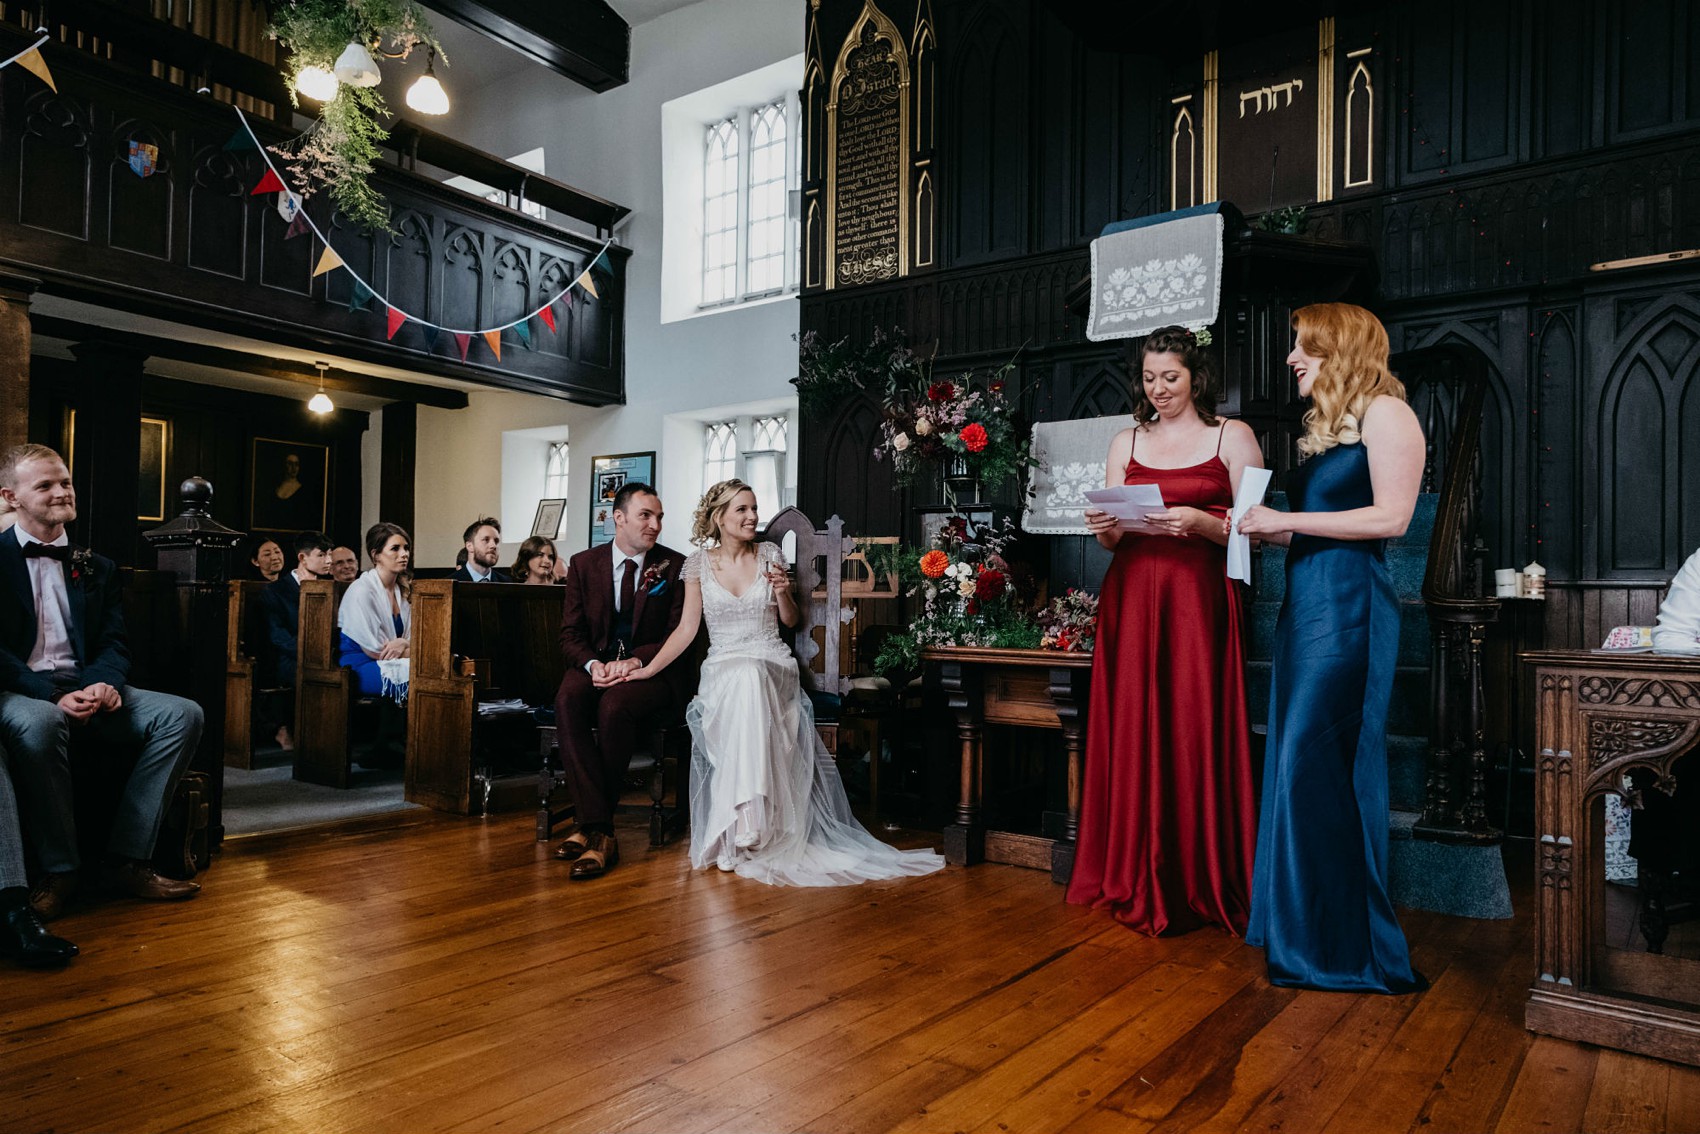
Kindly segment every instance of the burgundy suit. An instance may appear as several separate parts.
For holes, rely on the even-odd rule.
[[[611,823],[635,746],[658,726],[677,723],[695,690],[696,676],[688,651],[656,678],[596,689],[584,667],[590,662],[615,660],[613,547],[605,544],[573,555],[565,577],[561,642],[566,670],[556,701],[557,723],[563,765],[573,796],[579,825]],[[685,556],[658,543],[649,551],[635,585],[628,655],[649,664],[680,621],[685,591],[679,576]]]

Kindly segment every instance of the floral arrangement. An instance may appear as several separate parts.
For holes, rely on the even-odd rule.
[[[854,344],[848,336],[831,343],[824,342],[816,331],[807,331],[793,338],[799,343],[799,374],[790,381],[797,388],[800,412],[818,420],[859,392],[887,397],[892,390],[911,384],[922,365],[905,343],[900,328],[889,334],[876,329],[867,341]]]
[[[903,630],[887,639],[873,665],[880,673],[919,670],[921,650],[934,646],[972,646],[1031,649],[1039,644],[1039,632],[1029,618],[1002,551],[1019,535],[1014,523],[1006,518],[1000,527],[974,528],[964,516],[949,516],[928,549],[899,551],[897,564],[906,595],[920,600],[921,609]]]
[[[953,379],[932,380],[918,369],[909,381],[895,384],[884,401],[881,439],[875,446],[875,458],[892,460],[899,483],[913,483],[928,465],[958,458],[972,477],[988,485],[1021,476],[1033,463],[1027,444],[1027,431],[1017,419],[1016,405],[1009,388],[1009,377],[1015,366],[1012,360],[981,385],[970,374]]]
[[[1035,617],[1041,629],[1039,648],[1070,652],[1091,653],[1094,648],[1099,600],[1098,596],[1071,587],[1065,594],[1056,597]]]

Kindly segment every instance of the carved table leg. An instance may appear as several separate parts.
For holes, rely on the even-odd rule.
[[[1083,731],[1086,718],[1086,696],[1090,681],[1089,671],[1059,667],[1050,671],[1049,693],[1062,729],[1067,765],[1067,813],[1062,838],[1053,843],[1051,851],[1051,874],[1053,883],[1066,885],[1072,875],[1079,825],[1083,766]]]
[[[980,677],[975,668],[957,663],[945,663],[942,667],[942,684],[948,695],[948,704],[955,714],[960,747],[960,791],[955,823],[944,830],[944,852],[947,862],[956,865],[974,865],[984,860],[984,828],[981,815],[983,751],[980,715],[982,711]]]

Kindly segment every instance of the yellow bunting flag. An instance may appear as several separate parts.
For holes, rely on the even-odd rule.
[[[32,48],[17,57],[14,61],[38,77],[51,89],[57,94],[57,89],[44,60],[37,49]]]
[[[313,273],[313,277],[317,277],[343,265],[342,259],[328,244],[324,250]]]
[[[484,338],[497,360],[501,361],[501,330],[491,330],[482,332]]]
[[[589,271],[586,271],[578,280],[581,286],[595,298],[599,298],[599,294],[597,291]]]

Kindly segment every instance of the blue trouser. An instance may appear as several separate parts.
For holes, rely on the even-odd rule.
[[[13,693],[0,693],[0,744],[9,754],[10,770],[29,825],[40,868],[53,873],[75,870],[80,866],[74,816],[70,746],[74,734],[80,743],[139,751],[121,794],[107,850],[116,857],[144,860],[150,858],[171,796],[198,745],[204,722],[203,710],[195,702],[173,695],[124,686],[121,691],[123,706],[77,724],[52,702]]]
[[[0,888],[26,886],[26,877],[19,820],[7,757],[4,750],[0,748]]]

